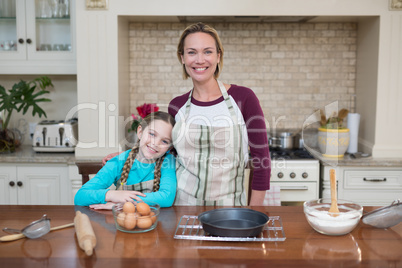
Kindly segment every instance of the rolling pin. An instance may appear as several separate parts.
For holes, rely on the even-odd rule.
[[[74,219],[75,229],[79,245],[82,250],[84,250],[87,256],[91,256],[93,254],[93,250],[96,245],[96,237],[93,230],[91,223],[88,216],[84,214],[79,211],[77,211]]]

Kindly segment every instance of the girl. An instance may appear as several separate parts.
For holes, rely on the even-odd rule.
[[[171,134],[175,121],[173,117],[167,113],[158,111],[150,114],[143,119],[137,130],[138,141],[133,148],[109,160],[103,168],[76,193],[74,201],[75,205],[86,206],[96,209],[111,209],[114,203],[120,203],[134,200],[141,201],[148,201],[157,203],[162,207],[171,207],[175,199],[176,189],[175,158],[168,151],[172,146],[172,141]],[[108,189],[113,183],[116,187],[116,190]]]

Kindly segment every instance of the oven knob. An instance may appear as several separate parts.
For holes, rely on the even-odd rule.
[[[296,177],[296,175],[293,171],[291,174],[290,172],[290,176],[292,179]]]
[[[305,173],[302,173],[302,176],[304,179],[308,177],[308,173],[307,172],[303,172]]]
[[[277,174],[278,178],[283,178],[284,176],[285,175],[281,172],[280,172]]]

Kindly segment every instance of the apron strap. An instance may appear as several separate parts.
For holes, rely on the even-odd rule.
[[[223,83],[219,80],[217,80],[218,85],[222,95],[231,115],[231,116],[233,123],[234,124],[238,124],[238,120],[232,103],[225,87]],[[185,112],[185,116],[184,120],[186,121],[189,115],[190,108],[191,104],[191,100],[193,92],[193,88],[190,92],[188,99],[186,103]]]

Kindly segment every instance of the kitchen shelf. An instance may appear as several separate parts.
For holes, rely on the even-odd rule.
[[[198,216],[185,215],[181,217],[175,232],[174,237],[176,239],[194,240],[213,241],[227,241],[250,242],[280,241],[285,241],[286,239],[282,223],[280,216],[270,216],[268,222],[263,231],[259,236],[255,237],[226,237],[212,236],[207,233],[203,230],[202,226],[198,220]]]

